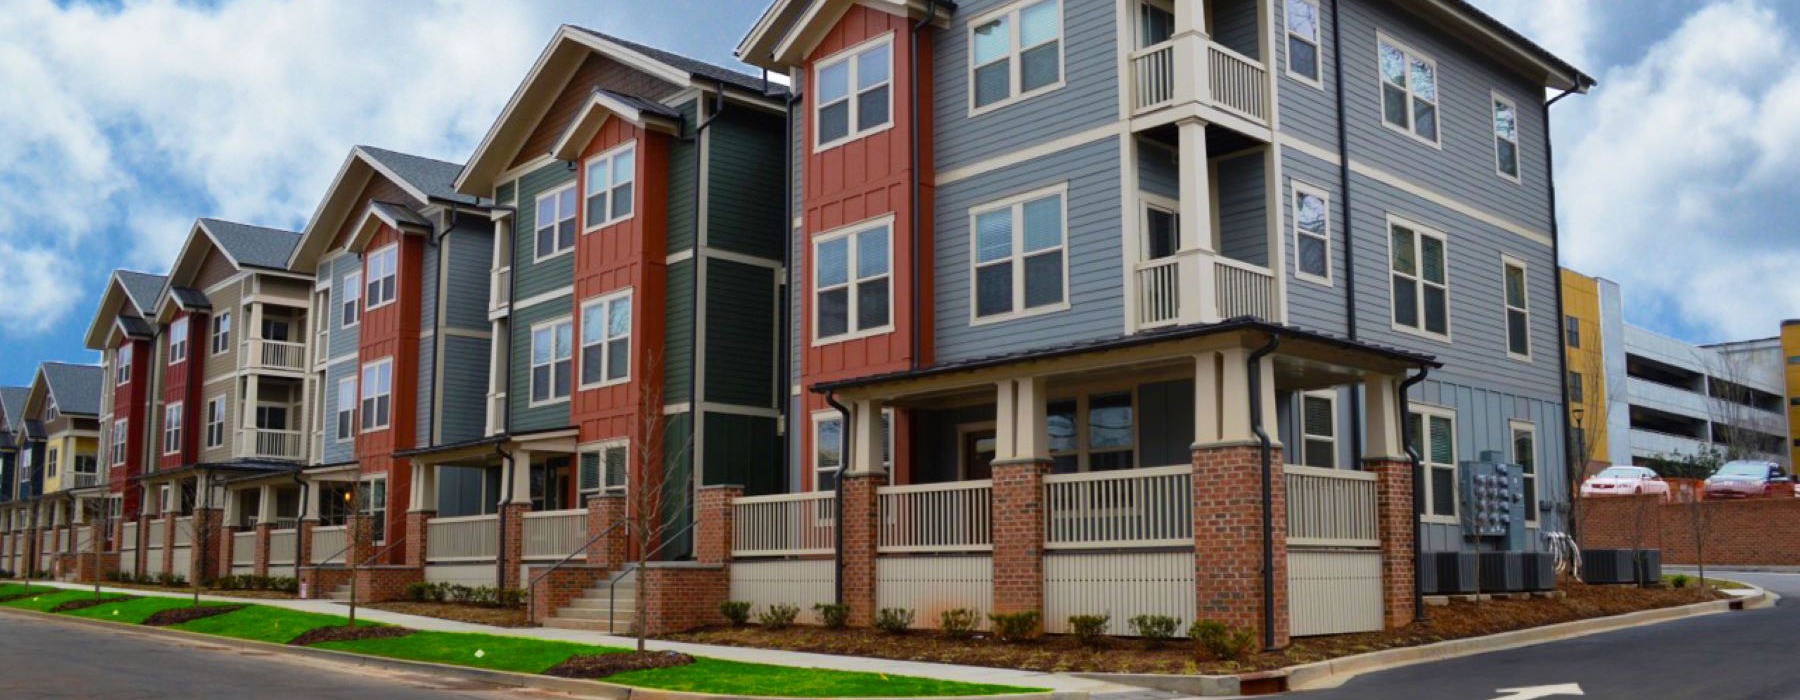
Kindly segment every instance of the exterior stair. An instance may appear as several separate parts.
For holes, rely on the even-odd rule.
[[[331,591],[328,599],[337,602],[347,602],[350,600],[352,591],[351,584],[347,583],[338,586]]]
[[[574,629],[629,635],[636,620],[637,575],[635,569],[627,569],[612,586],[604,581],[584,591],[568,605],[556,611],[554,615],[544,621],[544,627]]]

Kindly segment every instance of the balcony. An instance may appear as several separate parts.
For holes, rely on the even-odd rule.
[[[77,473],[71,474],[71,482],[68,488],[81,488],[97,486],[105,483],[101,474]]]
[[[303,437],[300,430],[254,429],[245,431],[245,435],[248,439],[246,447],[248,457],[281,460],[299,460],[302,456]]]
[[[510,285],[511,271],[510,266],[493,270],[491,274],[489,320],[509,314],[511,299],[511,289]]]
[[[1133,116],[1145,116],[1189,103],[1196,103],[1222,111],[1260,127],[1269,127],[1269,72],[1262,62],[1217,43],[1193,35],[1166,41],[1134,52],[1130,57]]]
[[[1139,263],[1135,276],[1137,291],[1137,326],[1141,331],[1181,323],[1207,322],[1243,316],[1249,316],[1267,320],[1278,320],[1274,276],[1268,268],[1237,260],[1200,254],[1180,254]],[[1209,287],[1205,279],[1211,276],[1213,297],[1207,300],[1200,293]],[[1184,317],[1184,311],[1190,308],[1199,310]],[[1209,276],[1205,258],[1211,257]],[[1185,285],[1182,280],[1193,280]]]
[[[258,339],[253,338],[246,341],[247,350],[246,363],[250,369],[300,373],[305,370],[306,348],[305,343]]]

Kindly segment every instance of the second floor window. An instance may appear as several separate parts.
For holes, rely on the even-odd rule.
[[[1495,94],[1493,101],[1493,124],[1497,172],[1502,176],[1515,182],[1520,180],[1520,163],[1519,138],[1516,106],[1510,101]]]
[[[391,419],[391,402],[393,371],[392,359],[363,365],[361,380],[361,395],[362,431],[367,432],[389,428]]]
[[[532,404],[546,403],[569,398],[572,378],[572,323],[568,318],[533,327],[531,331],[530,364],[530,400]]]
[[[632,294],[629,290],[590,301],[582,306],[582,335],[581,382],[584,387],[605,385],[625,381],[629,377]]]
[[[1507,259],[1503,265],[1504,302],[1506,315],[1508,350],[1509,354],[1522,359],[1528,359],[1531,355],[1531,347],[1529,323],[1529,303],[1527,287],[1527,274],[1525,264]]]
[[[222,312],[213,318],[212,323],[211,353],[215,355],[221,354],[229,350],[231,341],[232,315],[228,312]]]
[[[1573,348],[1581,348],[1581,343],[1580,324],[1579,320],[1576,316],[1570,315],[1565,317],[1565,334],[1568,347]],[[1790,364],[1794,364],[1791,359],[1790,357]]]
[[[171,365],[186,361],[188,348],[188,331],[189,319],[181,318],[173,322],[170,327],[168,345],[168,360]]]
[[[632,214],[635,176],[635,144],[626,145],[595,157],[587,162],[585,176],[585,226],[589,230],[623,221]]]
[[[355,434],[355,412],[357,404],[356,378],[346,377],[339,380],[337,387],[337,392],[334,415],[336,421],[335,434],[335,439],[339,441],[350,440]]]
[[[1442,235],[1396,221],[1390,223],[1390,242],[1393,321],[1397,328],[1441,338],[1449,337],[1449,318],[1446,243]]]
[[[820,63],[816,70],[817,89],[815,109],[816,147],[823,150],[864,136],[892,125],[891,111],[892,42],[889,36],[873,42],[847,50]]]
[[[1436,62],[1384,36],[1379,39],[1379,60],[1382,83],[1382,111],[1383,123],[1433,145],[1439,144],[1438,111],[1439,100]]]
[[[163,425],[163,454],[168,455],[176,454],[181,449],[183,422],[183,403],[177,402],[165,406]]]
[[[891,326],[891,223],[885,222],[871,227],[824,234],[814,240],[814,333],[816,341],[835,341],[887,331]]]
[[[540,260],[552,257],[573,249],[575,243],[577,198],[575,186],[571,184],[565,188],[538,196],[535,201],[535,259]]]
[[[395,301],[397,294],[397,269],[398,245],[391,245],[373,253],[367,257],[367,273],[365,309],[372,310]]]
[[[1316,0],[1285,0],[1285,23],[1287,42],[1288,74],[1298,79],[1316,84],[1320,82],[1320,50],[1319,7]]]
[[[347,273],[344,279],[344,286],[341,303],[341,325],[346,328],[358,324],[360,319],[362,292],[362,275],[360,271]]]
[[[128,419],[118,419],[113,422],[110,443],[110,465],[115,466],[121,466],[125,464],[127,452],[128,428]]]
[[[1327,284],[1331,283],[1330,259],[1329,200],[1324,191],[1295,182],[1293,186],[1293,218],[1295,230],[1296,270],[1298,276]]]
[[[206,447],[211,448],[219,447],[223,445],[225,419],[226,413],[226,399],[222,397],[217,397],[212,399],[207,403],[204,429],[204,443]]]
[[[971,111],[977,112],[1011,102],[1060,85],[1062,81],[1062,28],[1060,0],[1039,0],[1016,5],[972,25],[969,38]]]
[[[972,315],[975,320],[995,320],[1034,311],[1060,308],[1066,303],[1065,286],[1067,267],[1064,198],[1063,190],[1059,186],[1053,193],[1035,193],[973,211],[973,272],[975,292]]]
[[[580,467],[578,477],[578,490],[583,494],[602,493],[624,493],[626,489],[629,447],[628,441],[614,441],[583,451],[580,456]]]
[[[1583,376],[1580,372],[1570,371],[1568,377],[1568,398],[1570,402],[1581,403],[1585,401],[1584,395]]]
[[[128,343],[119,347],[116,352],[115,359],[115,385],[123,385],[129,383],[131,379],[131,372],[133,360],[133,346]]]

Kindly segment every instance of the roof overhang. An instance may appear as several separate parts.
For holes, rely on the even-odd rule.
[[[736,49],[739,59],[751,65],[778,71],[801,65],[812,51],[853,5],[862,5],[876,10],[904,16],[917,20],[931,16],[934,27],[948,26],[948,17],[956,11],[956,4],[948,0],[792,0],[779,0],[764,13]]]
[[[347,251],[362,252],[384,225],[403,234],[429,235],[433,228],[429,221],[404,205],[378,201],[371,201],[365,208],[345,247]]]
[[[590,97],[551,148],[550,153],[557,160],[570,161],[577,159],[608,119],[617,117],[643,129],[671,134],[680,134],[680,122],[678,117],[652,111],[614,94],[597,89]]]
[[[432,200],[426,193],[405,179],[400,177],[378,159],[373,157],[360,147],[353,147],[303,229],[300,240],[288,261],[290,269],[311,271],[328,252],[329,248],[343,222],[355,215],[357,199],[375,176],[383,176],[422,206]]]
[[[84,346],[92,350],[105,350],[110,344],[113,338],[113,331],[119,328],[119,319],[127,303],[133,303],[116,271],[109,278],[107,285],[101,296],[100,303],[84,337]]]
[[[1397,0],[1397,4],[1430,22],[1450,31],[1463,38],[1476,48],[1490,55],[1512,69],[1542,82],[1544,87],[1555,90],[1584,93],[1597,84],[1594,79],[1499,21],[1476,8],[1465,0]]]

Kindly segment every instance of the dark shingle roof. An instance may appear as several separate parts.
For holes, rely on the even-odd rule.
[[[199,290],[187,287],[172,287],[169,291],[172,298],[184,308],[193,309],[211,309],[210,300]]]
[[[156,328],[143,318],[128,316],[118,316],[117,322],[126,334],[133,337],[150,337],[155,335]]]
[[[404,205],[380,201],[372,201],[371,207],[396,222],[429,228],[431,225],[429,221],[409,207]]]
[[[167,280],[166,276],[121,269],[116,272],[127,295],[140,313],[148,313],[154,306]]]
[[[357,148],[411,186],[425,193],[427,197],[471,204],[481,203],[478,198],[457,192],[453,183],[463,168],[463,164],[453,163],[364,145]]]
[[[724,82],[749,91],[760,93],[764,92],[765,84],[762,78],[733,69],[720,66],[623,39],[587,28],[573,25],[565,25],[575,30],[612,42],[689,73],[710,79]],[[774,94],[785,94],[787,88],[773,83],[767,83],[768,91]]]
[[[22,418],[30,387],[0,387],[0,413],[4,413],[4,416],[0,416],[0,428],[16,428]]]
[[[288,258],[299,241],[300,233],[291,231],[243,224],[214,219],[200,219],[201,224],[239,265],[280,270],[286,270]]]
[[[596,92],[624,103],[645,113],[678,120],[682,117],[681,112],[667,105],[627,94],[605,89],[597,89]]]
[[[81,365],[56,362],[46,362],[41,365],[49,392],[60,412],[65,414],[98,415],[104,371],[99,365]]]

